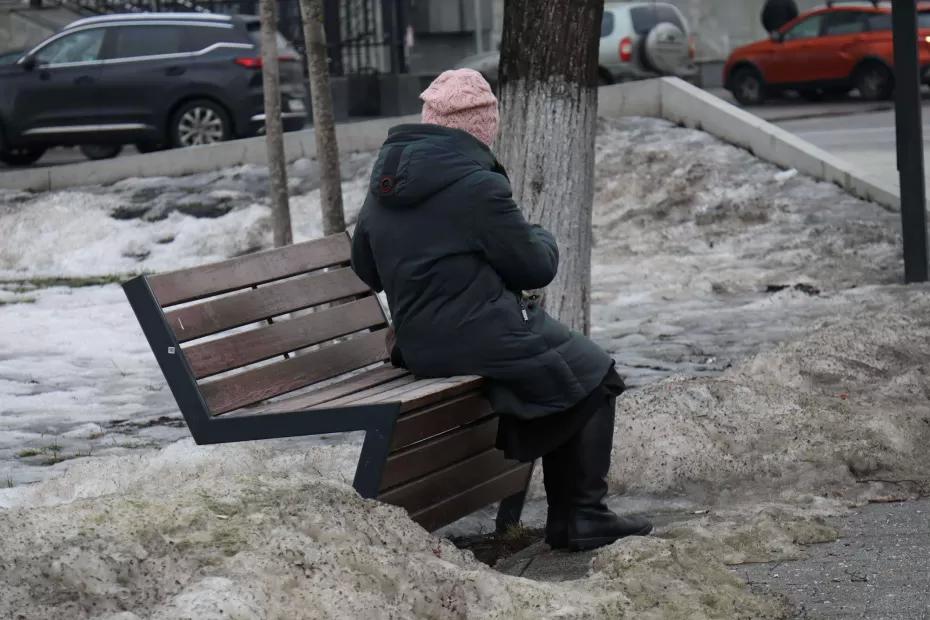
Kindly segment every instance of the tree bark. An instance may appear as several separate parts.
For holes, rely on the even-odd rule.
[[[500,89],[502,132],[497,151],[510,176],[515,198],[525,211],[529,220],[541,224],[555,235],[560,247],[561,260],[558,276],[545,292],[544,304],[548,312],[576,331],[589,332],[595,134],[597,117],[598,53],[604,0],[506,0],[501,50]]]
[[[291,244],[293,240],[289,207],[286,164],[281,113],[281,101],[279,79],[279,53],[277,41],[277,0],[260,0],[262,70],[266,144],[269,173],[270,191],[269,195],[272,211],[273,233],[273,241],[275,248]]]
[[[323,229],[325,236],[345,231],[345,222],[341,182],[339,151],[336,137],[332,98],[329,80],[328,57],[325,36],[322,0],[300,0],[300,7],[305,37],[312,106],[314,133],[321,176],[320,195]]]

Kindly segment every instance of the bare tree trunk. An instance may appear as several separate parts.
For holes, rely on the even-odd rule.
[[[300,0],[300,6],[307,52],[308,70],[310,82],[314,132],[321,177],[321,187],[320,191],[323,228],[324,234],[329,235],[345,231],[345,225],[338,144],[336,138],[332,98],[329,80],[328,58],[323,23],[323,11],[322,0]]]
[[[503,131],[497,151],[510,176],[516,200],[525,210],[530,221],[540,223],[555,235],[562,252],[558,275],[545,293],[545,305],[548,312],[577,331],[588,333],[590,322],[590,299],[594,154],[597,111],[597,61],[604,2],[599,0],[506,0],[501,50],[500,83]]]
[[[277,41],[277,0],[260,0],[261,24],[261,43],[266,143],[270,185],[270,199],[272,211],[274,247],[279,247],[291,244],[293,240],[289,207],[285,153],[284,147],[279,78],[279,53]]]

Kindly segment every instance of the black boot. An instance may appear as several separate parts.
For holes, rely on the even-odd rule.
[[[573,551],[589,550],[610,544],[623,537],[634,535],[648,535],[654,527],[648,520],[638,517],[620,517],[608,509],[604,502],[608,490],[606,478],[610,465],[615,415],[615,398],[609,398],[564,448],[569,451],[573,466],[568,470],[572,472],[569,489],[569,507],[567,523],[567,548]]]
[[[548,507],[545,531],[545,542],[553,549],[565,549],[568,545],[568,524],[569,502],[568,491],[572,478],[570,467],[572,466],[571,453],[564,445],[554,451],[543,456],[544,483]]]

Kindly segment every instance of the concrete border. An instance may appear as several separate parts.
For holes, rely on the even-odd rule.
[[[785,168],[793,168],[816,179],[835,183],[856,196],[897,211],[901,206],[898,188],[869,179],[858,168],[766,121],[678,78],[663,78],[604,87],[599,92],[599,114],[607,117],[642,116],[658,117],[693,128],[704,130],[726,141],[749,150],[756,156]],[[0,188],[33,191],[49,191],[90,184],[109,184],[131,177],[177,176],[212,171],[243,164],[266,164],[265,138],[259,137],[214,145],[119,158],[102,162],[89,162],[0,173]],[[392,125],[418,121],[418,115],[342,124],[336,128],[341,152],[373,150],[380,146]],[[286,152],[289,161],[316,156],[313,129],[286,134]]]
[[[244,164],[267,164],[264,136],[232,141],[214,145],[163,151],[155,153],[122,157],[101,162],[91,161],[32,169],[26,168],[0,173],[0,188],[25,191],[50,191],[91,184],[108,185],[130,177],[178,176],[213,171]],[[383,143],[389,128],[397,124],[419,121],[419,115],[342,124],[336,127],[340,150],[344,153],[375,150]],[[316,146],[312,129],[285,134],[285,148],[288,161],[316,156]]]
[[[703,130],[723,140],[746,149],[758,157],[785,168],[791,168],[819,180],[835,183],[857,197],[874,202],[893,210],[900,209],[900,195],[897,187],[868,179],[859,168],[746,111],[677,78],[664,78],[641,82],[635,82],[603,88],[600,94],[600,114],[616,117],[639,115],[659,117],[692,128]]]

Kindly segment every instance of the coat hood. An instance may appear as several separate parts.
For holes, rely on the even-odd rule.
[[[414,206],[459,180],[477,171],[486,170],[504,171],[488,147],[465,131],[429,124],[407,124],[392,127],[373,168],[370,184],[370,190],[380,203],[387,206]]]

